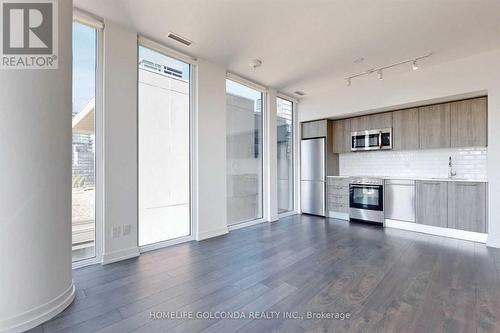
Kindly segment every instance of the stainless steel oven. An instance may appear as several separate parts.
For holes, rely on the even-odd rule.
[[[358,220],[367,222],[384,223],[384,200],[383,179],[367,178],[351,178],[349,186],[349,216],[351,220]]]
[[[384,129],[368,130],[351,132],[351,151],[381,150],[392,149],[392,128],[386,128]]]

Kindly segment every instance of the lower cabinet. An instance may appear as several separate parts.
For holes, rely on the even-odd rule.
[[[448,203],[447,190],[447,182],[435,181],[417,181],[416,186],[416,223],[439,227],[443,227],[446,228],[448,223],[448,216],[447,207]]]
[[[347,178],[336,178],[329,177],[327,180],[327,217],[342,218],[348,219],[349,207],[349,187]]]
[[[416,222],[420,224],[483,233],[487,233],[487,184],[480,182],[468,182],[452,181],[448,182],[438,181],[417,181],[416,188]]]
[[[486,183],[462,182],[448,182],[448,228],[484,233],[487,231],[486,220],[487,196]]]

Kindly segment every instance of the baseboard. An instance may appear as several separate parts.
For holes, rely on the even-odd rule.
[[[198,241],[200,241],[211,238],[227,234],[229,231],[227,227],[222,227],[224,228],[221,228],[209,231],[203,232],[198,232],[196,239]]]
[[[23,313],[20,315],[0,321],[0,333],[12,333],[23,332],[33,328],[49,320],[64,310],[68,306],[71,304],[75,297],[75,287],[72,280],[71,285],[60,295],[48,302],[36,308]]]
[[[122,250],[103,254],[101,263],[104,265],[128,259],[139,256],[140,252],[138,247],[133,247],[131,248]]]
[[[229,231],[232,231],[248,227],[259,224],[264,223],[270,223],[265,219],[261,218],[261,219],[252,220],[245,222],[234,224],[229,225],[228,228]]]
[[[279,220],[279,216],[277,215],[273,216],[272,216],[268,218],[267,222],[275,222]]]
[[[489,247],[496,248],[500,248],[500,241],[498,240],[493,240],[489,235],[488,238],[486,242],[486,245]]]
[[[440,236],[459,239],[482,243],[486,243],[488,235],[487,234],[468,231],[446,228],[424,225],[411,222],[406,222],[388,219],[385,219],[385,227],[389,227],[394,228],[418,232]]]

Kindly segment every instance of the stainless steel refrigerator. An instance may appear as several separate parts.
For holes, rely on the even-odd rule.
[[[314,139],[303,139],[301,143],[301,209],[302,213],[325,216],[326,208],[326,200],[325,196],[326,190],[326,138],[316,138]]]

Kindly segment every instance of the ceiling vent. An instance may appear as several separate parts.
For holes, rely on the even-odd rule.
[[[304,92],[300,91],[295,91],[294,93],[299,96],[303,96],[306,94]]]
[[[167,36],[167,37],[172,39],[176,41],[185,45],[186,46],[190,46],[192,43],[193,42],[185,38],[180,36],[180,35],[170,32]]]

